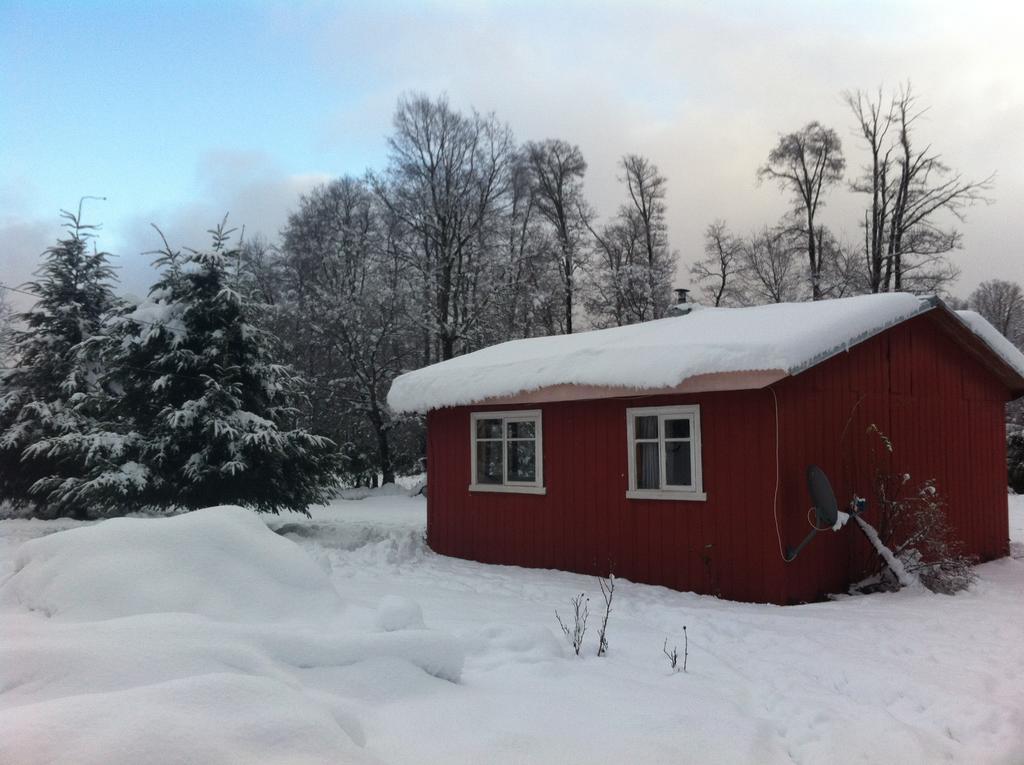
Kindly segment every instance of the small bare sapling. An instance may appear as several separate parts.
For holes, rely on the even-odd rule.
[[[670,651],[667,646],[667,636],[663,645],[663,652],[670,662],[670,666],[673,672],[683,671],[687,672],[688,646],[688,639],[685,625],[683,628],[684,642],[684,650],[682,658],[683,660],[682,667],[679,667],[679,657],[678,646],[674,645]]]
[[[673,672],[678,671],[678,658],[679,658],[677,645],[674,645],[671,651],[667,648],[667,638],[666,636],[663,646],[663,652],[670,662],[670,666]]]
[[[571,599],[574,615],[572,628],[566,625],[556,610],[556,618],[562,631],[571,644],[576,655],[580,655],[586,630],[589,613],[589,599],[583,592]]]
[[[599,630],[599,644],[597,654],[599,656],[605,656],[608,648],[607,633],[607,627],[612,605],[612,600],[614,595],[615,583],[615,579],[614,574],[609,574],[607,581],[602,578],[598,578],[598,580],[605,606],[604,615]]]

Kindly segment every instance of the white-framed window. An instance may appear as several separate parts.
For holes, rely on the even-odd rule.
[[[701,473],[700,410],[698,405],[631,408],[626,409],[627,428],[629,485],[626,497],[638,499],[705,500]]]
[[[543,480],[542,416],[540,410],[517,410],[504,412],[475,412],[471,414],[471,476],[470,491],[514,492],[540,494],[546,493]]]

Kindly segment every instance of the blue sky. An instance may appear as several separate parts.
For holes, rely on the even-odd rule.
[[[0,87],[5,95],[0,103],[0,162],[7,185],[23,186],[28,208],[36,213],[70,205],[80,193],[106,194],[102,217],[113,219],[191,199],[201,181],[198,164],[205,155],[221,152],[264,154],[292,172],[329,167],[331,172],[356,171],[379,157],[331,147],[316,134],[332,111],[361,96],[358,76],[344,83],[325,83],[303,41],[304,30],[275,22],[274,11],[256,5],[187,3],[86,4],[0,4]]]
[[[85,194],[106,195],[109,201],[89,203],[90,219],[104,223],[103,244],[119,256],[127,286],[138,292],[149,278],[141,252],[155,245],[149,222],[159,223],[179,245],[198,245],[203,231],[228,210],[235,222],[273,236],[302,192],[327,178],[383,164],[393,104],[404,91],[446,92],[456,106],[498,112],[522,140],[558,136],[579,144],[590,164],[586,189],[599,211],[612,212],[621,194],[614,164],[625,152],[640,151],[655,160],[670,179],[670,230],[683,267],[700,255],[701,232],[713,218],[726,218],[739,230],[772,221],[786,205],[776,190],[755,185],[754,173],[778,134],[816,118],[839,129],[852,168],[863,159],[839,93],[844,89],[894,85],[909,78],[931,108],[926,135],[955,167],[974,177],[998,171],[995,205],[970,212],[965,232],[963,293],[991,275],[1024,280],[1020,207],[1024,202],[1024,67],[1018,39],[1024,17],[1016,4],[795,2],[537,4],[533,3],[25,3],[0,0],[0,263],[3,281],[23,281],[59,227],[57,212]],[[862,199],[842,191],[829,200],[829,224],[854,239]]]

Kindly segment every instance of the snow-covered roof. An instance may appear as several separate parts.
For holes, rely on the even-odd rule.
[[[788,303],[742,308],[707,308],[684,315],[617,328],[506,342],[401,375],[393,382],[387,403],[398,412],[419,412],[510,397],[555,386],[578,386],[658,391],[673,388],[698,375],[774,371],[780,376],[796,374],[889,327],[937,307],[958,318],[1011,368],[1024,377],[1024,356],[981,316],[972,312],[950,312],[936,300],[903,293],[887,293],[815,302]]]
[[[955,312],[958,318],[1005,362],[1024,377],[1024,356],[1019,349],[982,316],[974,311],[968,310],[960,310]]]

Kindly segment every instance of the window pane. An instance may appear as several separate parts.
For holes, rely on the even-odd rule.
[[[665,438],[690,438],[690,420],[686,418],[684,419],[666,419],[665,424],[666,431]]]
[[[684,441],[676,442],[666,442],[665,446],[666,452],[666,486],[692,486],[691,461],[691,443]]]
[[[508,442],[508,481],[513,482],[536,482],[536,441],[522,441]]]
[[[498,439],[502,438],[502,421],[499,419],[478,419],[476,426],[476,432],[477,438],[491,438]]]
[[[635,439],[658,439],[658,420],[657,416],[641,416],[635,418]]]
[[[503,474],[502,455],[503,445],[501,441],[479,441],[477,445],[477,467],[476,484],[501,484],[503,480]]]
[[[518,422],[507,422],[507,434],[509,438],[535,438],[535,427],[536,423],[533,421],[522,421]]]
[[[658,443],[636,443],[636,489],[659,489],[658,448]]]

